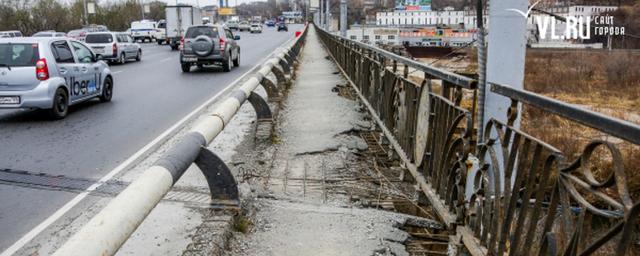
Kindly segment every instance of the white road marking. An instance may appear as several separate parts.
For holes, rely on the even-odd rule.
[[[168,57],[168,58],[163,59],[158,62],[164,62],[172,59],[172,57]]]
[[[95,183],[90,186],[86,190],[79,194],[34,228],[28,232],[8,248],[1,253],[0,256],[8,256],[12,255],[23,247],[34,238],[68,212],[90,194],[90,193],[122,171],[127,169],[138,163],[142,157],[159,147],[161,143],[165,142],[168,137],[174,134],[187,122],[209,105],[218,99],[221,95],[225,93],[241,80],[256,70],[264,62],[274,54],[269,54],[249,70],[231,83],[224,89],[215,95],[190,113],[142,148]]]
[[[112,74],[115,74],[113,75],[118,74],[124,72],[121,70],[119,71],[112,72]]]

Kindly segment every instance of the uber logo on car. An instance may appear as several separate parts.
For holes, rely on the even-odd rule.
[[[80,95],[84,95],[88,93],[92,93],[97,91],[100,90],[100,85],[94,82],[95,81],[88,80],[76,81],[76,77],[71,77],[67,83],[70,87],[71,94],[76,96]]]

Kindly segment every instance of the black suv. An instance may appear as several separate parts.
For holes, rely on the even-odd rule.
[[[288,33],[288,28],[285,22],[279,22],[277,25],[277,29],[278,33],[280,31],[287,31]]]
[[[240,48],[235,40],[240,40],[239,36],[234,36],[230,29],[223,25],[200,25],[189,27],[187,30],[181,46],[180,57],[182,72],[189,72],[193,64],[200,68],[204,65],[209,65],[214,64],[222,66],[225,72],[229,72],[233,66],[238,67],[240,63]]]

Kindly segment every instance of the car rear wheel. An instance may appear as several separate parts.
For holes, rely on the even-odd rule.
[[[120,64],[125,64],[126,62],[126,57],[124,52],[122,52],[120,56],[119,63]]]
[[[230,72],[233,64],[232,61],[233,63],[231,56],[229,56],[225,61],[224,59],[223,67],[223,71],[226,72]]]
[[[138,50],[138,52],[136,56],[136,60],[135,58],[136,61],[141,61],[141,54],[142,56],[141,50]]]
[[[102,94],[99,98],[101,102],[105,103],[106,102],[110,102],[112,98],[113,94],[113,83],[111,79],[112,78],[107,77],[103,85],[103,89]]]
[[[181,65],[182,72],[186,72],[184,73],[190,72],[191,65],[189,64],[184,63],[182,64]]]
[[[55,93],[54,96],[53,100],[52,109],[49,110],[49,114],[51,118],[56,119],[56,120],[65,118],[68,112],[68,96],[66,92],[63,88],[58,88]]]
[[[240,65],[240,54],[239,50],[237,56],[233,61],[233,66],[235,67],[239,67]]]

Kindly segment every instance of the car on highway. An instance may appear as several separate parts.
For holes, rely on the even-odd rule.
[[[113,77],[107,64],[101,60],[100,56],[95,55],[87,45],[79,41],[67,38],[31,37],[23,38],[6,38],[0,39],[0,109],[15,109],[19,108],[46,109],[52,118],[61,119],[67,116],[69,106],[95,98],[99,98],[103,102],[111,101],[113,93]]]
[[[277,25],[277,30],[278,32],[283,31],[288,31],[288,28],[285,22],[279,22]]]
[[[225,23],[225,25],[230,29],[240,30],[239,29],[239,22],[236,20],[230,20]]]
[[[21,32],[16,30],[12,31],[0,31],[0,38],[8,38],[17,37],[21,37],[23,36]]]
[[[265,25],[268,27],[273,27],[275,26],[275,22],[273,20],[269,20],[265,22]]]
[[[95,54],[102,56],[102,59],[112,62],[116,62],[120,64],[125,64],[129,60],[133,60],[140,61],[142,57],[142,50],[139,44],[135,42],[131,36],[123,32],[95,32],[93,33],[88,33],[85,39],[85,43],[91,47]]]
[[[250,32],[253,33],[262,33],[262,25],[258,23],[255,23],[251,24],[250,28]]]
[[[78,30],[73,30],[68,32],[67,35],[67,37],[77,40],[82,41],[84,41],[87,33],[88,32],[82,29],[76,29]]]
[[[239,23],[238,28],[239,31],[250,31],[251,26],[248,21],[243,21]]]
[[[86,31],[87,32],[104,32],[109,31],[108,27],[104,25],[90,24],[88,25],[83,26],[82,30]]]
[[[188,28],[185,34],[180,53],[181,68],[183,72],[189,72],[192,66],[196,65],[200,68],[205,65],[217,64],[222,66],[225,72],[230,72],[233,66],[238,67],[240,64],[240,48],[236,41],[241,39],[239,35],[234,36],[231,30],[227,27],[223,25],[201,25]]]
[[[41,31],[32,35],[32,37],[65,37],[66,35],[65,33],[53,31]]]
[[[167,36],[166,25],[167,25],[165,20],[160,20],[157,25],[156,31],[154,36],[158,45],[160,45],[167,41]],[[130,35],[130,30],[129,33]]]

